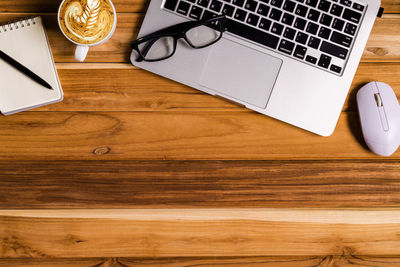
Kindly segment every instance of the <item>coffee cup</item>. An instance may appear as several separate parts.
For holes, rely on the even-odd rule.
[[[111,38],[115,30],[117,22],[117,17],[114,5],[110,0],[63,0],[58,11],[58,23],[62,33],[68,40],[77,45],[75,51],[75,59],[78,61],[83,62],[88,54],[89,47],[99,45]]]

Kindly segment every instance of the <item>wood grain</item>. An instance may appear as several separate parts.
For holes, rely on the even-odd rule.
[[[267,257],[212,257],[190,258],[92,258],[52,259],[8,259],[0,260],[0,265],[10,267],[23,267],[27,266],[34,267],[86,267],[90,266],[97,267],[142,267],[153,266],[164,267],[203,266],[205,267],[210,266],[229,267],[233,266],[274,267],[328,267],[332,266],[351,267],[363,267],[367,266],[382,267],[391,267],[400,265],[400,259],[395,257],[379,257],[352,255],[347,252],[342,255],[322,256],[299,256],[295,257],[291,256],[283,257],[273,256]]]
[[[0,119],[0,142],[2,146],[0,153],[0,160],[93,160],[97,159],[108,160],[225,160],[323,159],[380,159],[367,150],[363,141],[357,112],[341,115],[335,133],[327,139],[251,111],[239,112],[99,112],[95,113],[85,112],[28,112]],[[400,159],[400,150],[392,155],[391,159]]]
[[[85,62],[129,62],[130,50],[130,42],[136,39],[137,34],[143,18],[143,14],[127,13],[120,13],[118,16],[118,24],[115,32],[111,39],[101,46],[92,47]],[[362,60],[364,61],[373,61],[400,62],[400,48],[398,44],[400,41],[400,15],[389,15],[384,16],[382,19],[377,19]],[[73,57],[75,46],[62,35],[58,27],[56,14],[42,14],[44,19],[54,57],[56,62],[75,62]],[[14,13],[10,14],[4,13],[0,13],[0,23],[29,15],[25,13]]]
[[[10,0],[2,0],[2,4],[0,7],[0,12],[56,12],[59,4],[62,1],[34,0],[20,0],[16,1]],[[149,0],[112,0],[116,8],[117,12],[144,12]],[[400,12],[400,0],[382,0],[382,5],[385,9],[385,13],[396,13]]]
[[[46,258],[61,257],[70,258],[83,257],[197,257],[246,256],[320,256],[349,254],[354,255],[377,255],[394,256],[400,253],[399,225],[400,214],[399,210],[312,210],[256,209],[182,209],[134,210],[83,210],[79,212],[75,210],[15,211],[8,212],[2,211],[0,217],[0,258]]]
[[[20,0],[16,1],[10,0],[2,0],[0,7],[0,12],[37,13],[57,13],[60,4],[62,0]],[[150,0],[112,0],[113,3],[117,12],[143,12],[145,11]],[[396,2],[399,0],[395,0],[394,5],[391,1],[387,1],[386,5],[388,12],[395,12],[400,9],[400,8],[396,7]]]
[[[79,161],[36,161],[16,162],[0,161],[0,209],[97,208],[151,208],[252,207],[317,207],[321,208],[370,207],[398,207],[400,203],[400,186],[399,161],[385,161],[380,161],[257,161]]]
[[[57,65],[65,96],[63,102],[53,105],[44,106],[33,111],[201,111],[245,111],[245,108],[206,94],[178,83],[136,68],[129,64],[106,64],[98,63],[78,64],[61,63]],[[347,99],[342,111],[357,111],[355,95],[361,86],[371,81],[384,81],[392,86],[400,100],[400,63],[392,63],[379,64],[371,63],[361,63],[351,87],[348,99]],[[85,79],[76,79],[82,75]],[[111,77],[104,80],[103,77]]]

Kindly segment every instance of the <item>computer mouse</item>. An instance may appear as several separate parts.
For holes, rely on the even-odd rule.
[[[396,151],[400,144],[400,107],[396,96],[392,88],[387,84],[380,82],[370,82],[361,88],[357,93],[357,102],[362,131],[366,143],[373,153],[384,156],[390,156]]]

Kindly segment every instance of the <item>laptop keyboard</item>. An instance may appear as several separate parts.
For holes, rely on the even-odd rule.
[[[295,59],[337,75],[342,74],[364,15],[367,8],[365,4],[348,0],[164,0],[163,8],[178,14],[194,19],[210,18],[219,14],[225,14],[228,18],[226,24],[227,32],[246,39]]]

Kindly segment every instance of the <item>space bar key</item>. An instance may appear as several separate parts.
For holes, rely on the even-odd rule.
[[[250,40],[266,46],[275,49],[277,48],[279,41],[279,37],[277,37],[268,33],[261,31],[230,19],[229,18],[226,22],[225,26],[226,26],[228,32],[232,33]]]

